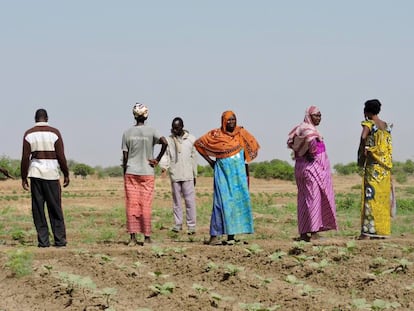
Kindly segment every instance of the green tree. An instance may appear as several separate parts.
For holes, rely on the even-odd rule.
[[[334,167],[333,167],[338,174],[341,175],[350,175],[358,172],[358,167],[357,162],[351,162],[345,165],[340,163],[334,165]]]
[[[9,173],[10,174],[15,177],[19,177],[21,176],[20,167],[20,160],[17,160],[9,158],[8,156],[2,155],[0,158],[0,166],[6,169]]]
[[[75,176],[75,177],[80,176],[81,176],[84,178],[86,178],[86,176],[94,174],[94,169],[86,164],[79,163],[74,165],[73,164],[72,170]]]

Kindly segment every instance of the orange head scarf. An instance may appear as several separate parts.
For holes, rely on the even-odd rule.
[[[222,113],[221,122],[221,128],[218,128],[211,130],[196,140],[195,147],[200,154],[211,156],[217,158],[225,158],[230,157],[238,153],[244,148],[245,159],[247,163],[256,158],[260,147],[254,136],[250,134],[247,130],[240,126],[236,126],[232,133],[226,130],[227,122],[230,117],[235,117],[235,113],[232,111],[226,111]]]

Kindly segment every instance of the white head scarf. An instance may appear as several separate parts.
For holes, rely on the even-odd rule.
[[[134,117],[140,117],[138,116],[148,117],[149,111],[148,113],[148,109],[145,105],[138,103],[136,103],[133,108],[133,113]]]

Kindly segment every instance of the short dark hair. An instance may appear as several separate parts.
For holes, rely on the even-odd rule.
[[[42,108],[40,109],[38,109],[35,114],[35,121],[43,120],[47,120],[48,119],[48,115],[46,110]]]
[[[184,127],[184,124],[182,118],[178,117],[175,117],[172,122],[172,125],[177,122],[183,127]]]
[[[365,113],[371,113],[374,115],[380,114],[379,113],[381,109],[381,104],[379,100],[377,99],[372,99],[365,102],[364,114]]]

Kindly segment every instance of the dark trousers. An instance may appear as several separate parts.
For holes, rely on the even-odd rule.
[[[63,213],[61,203],[61,188],[59,180],[47,180],[36,178],[31,178],[30,187],[31,185],[32,209],[32,214],[38,237],[38,247],[46,247],[50,246],[48,225],[45,212],[45,202],[47,207],[50,223],[54,238],[54,246],[62,246],[66,245],[66,233]]]

